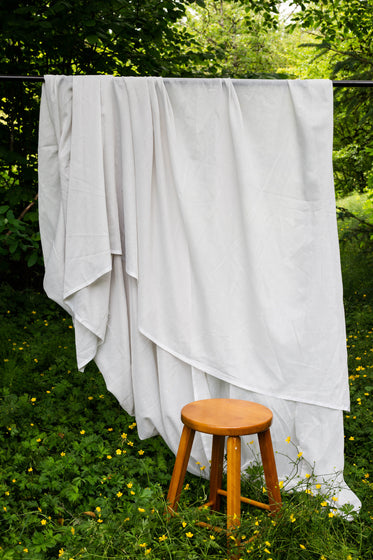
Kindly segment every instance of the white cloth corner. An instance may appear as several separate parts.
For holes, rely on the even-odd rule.
[[[108,387],[128,414],[135,414],[141,439],[160,434],[175,453],[181,432],[180,409],[185,403],[202,398],[225,396],[254,400],[270,407],[274,414],[272,433],[280,479],[289,476],[293,459],[303,451],[298,477],[313,471],[319,478],[343,473],[343,410],[348,410],[349,400],[344,317],[331,158],[333,129],[332,84],[328,80],[288,81],[209,79],[116,78],[108,76],[46,76],[41,103],[39,146],[40,229],[45,263],[45,291],[67,310],[74,318],[78,367],[82,369],[94,358]],[[210,439],[200,435],[194,445],[189,470],[199,472],[196,462],[208,466]],[[243,451],[244,468],[254,459],[249,440]],[[343,484],[344,496],[358,509],[360,500]]]

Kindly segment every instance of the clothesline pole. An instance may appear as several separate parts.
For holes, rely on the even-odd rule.
[[[358,87],[373,87],[373,81],[367,80],[333,80],[333,86],[341,88]],[[0,81],[10,81],[33,82],[44,82],[44,76],[22,76],[4,75],[0,75]]]

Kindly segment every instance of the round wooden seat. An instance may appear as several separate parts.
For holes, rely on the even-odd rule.
[[[190,403],[183,407],[181,414],[181,419],[184,424],[167,497],[168,505],[168,511],[172,514],[177,511],[178,501],[181,493],[194,438],[196,431],[213,435],[210,477],[210,492],[209,501],[206,505],[217,511],[220,507],[220,500],[221,496],[227,497],[227,519],[228,529],[240,524],[240,501],[268,510],[274,515],[281,507],[281,498],[270,432],[273,414],[267,407],[256,403],[235,399],[207,399]],[[257,434],[267,489],[268,503],[258,502],[241,496],[241,435]],[[221,488],[223,471],[225,442],[227,436],[226,452],[227,456],[227,491]]]
[[[214,435],[235,436],[247,435],[261,432],[269,428],[272,422],[273,415],[271,411],[265,406],[252,402],[235,399],[207,399],[190,403],[183,407],[181,414],[182,423],[196,431]]]

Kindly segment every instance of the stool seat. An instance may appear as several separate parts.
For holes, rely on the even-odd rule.
[[[183,407],[181,413],[181,417],[183,424],[196,431],[213,435],[236,436],[247,435],[261,432],[269,428],[272,422],[273,415],[271,411],[265,406],[252,402],[236,399],[209,399],[192,402]]]
[[[186,404],[181,411],[181,419],[184,424],[167,497],[168,511],[172,514],[176,512],[196,431],[213,435],[211,462],[209,500],[206,505],[219,512],[221,495],[227,498],[227,520],[228,530],[240,524],[240,503],[243,502],[267,510],[274,515],[281,506],[281,498],[270,432],[273,415],[270,409],[257,403],[236,399],[206,399]],[[241,496],[241,436],[257,434],[267,489],[269,504],[260,502]],[[227,491],[221,488],[223,472],[225,441],[227,436],[226,452],[227,456]]]

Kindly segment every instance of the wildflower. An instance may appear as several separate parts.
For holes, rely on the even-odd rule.
[[[249,442],[250,445],[254,443],[254,440],[253,440]]]
[[[138,452],[138,454],[142,456],[144,453],[144,452],[141,448]]]
[[[193,533],[189,532],[187,532],[186,535],[188,538],[192,538],[193,537]]]
[[[305,550],[307,548],[302,544],[299,545],[301,549]]]
[[[88,400],[93,400],[93,397],[92,396],[88,396]]]
[[[201,466],[200,469],[201,471],[205,470],[206,467],[205,466]]]
[[[61,452],[60,454],[63,458],[66,454],[65,452]]]
[[[30,399],[32,403],[33,402],[36,402],[37,399],[34,397]]]
[[[42,519],[41,522],[42,525],[46,525],[47,523],[48,522],[44,519]]]
[[[299,452],[297,456],[299,458],[301,458],[303,454],[303,452]]]
[[[113,431],[113,427],[112,429],[111,427],[106,430],[109,432]],[[100,395],[99,398],[104,398],[104,396],[102,395]]]
[[[185,528],[187,524],[184,520],[182,523],[182,527]]]
[[[7,507],[5,506],[3,506],[3,510],[6,512],[7,511]]]
[[[307,473],[306,475],[305,473],[305,478],[307,478],[307,479],[311,477],[311,475]]]
[[[136,422],[135,422],[129,426],[129,429],[134,429],[136,426]]]
[[[80,432],[81,435],[84,435],[85,434],[85,430],[83,428]]]
[[[270,551],[266,548],[263,550],[268,554],[270,554]]]
[[[333,517],[334,517],[334,512],[330,512],[328,515],[330,518]]]
[[[97,512],[101,512],[101,510],[100,506],[98,506],[95,508]]]
[[[60,549],[59,552],[58,556],[61,557],[64,553],[64,549]]]
[[[121,436],[122,439],[126,439],[127,438],[127,434],[126,433],[122,433]]]
[[[291,523],[294,523],[296,520],[295,515],[294,517],[293,513],[290,514],[290,519]]]
[[[117,455],[121,455],[122,454],[122,450],[121,449],[117,449],[116,452]]]
[[[117,495],[118,499],[119,498],[123,495],[122,492],[119,491],[116,495]]]
[[[352,436],[350,437],[349,438],[350,441],[354,441],[354,437]]]
[[[127,444],[128,445],[132,447],[134,446],[132,445],[134,445],[132,441],[128,441]]]
[[[321,484],[316,484],[316,489],[320,489],[321,488]]]
[[[139,506],[138,510],[140,513],[144,513],[145,511],[145,509],[144,508],[140,508]]]
[[[103,521],[100,517],[97,521],[99,523],[103,523]]]
[[[143,548],[144,548],[148,545],[145,543],[139,543],[139,546]]]
[[[214,535],[210,535],[210,539],[213,540],[215,540],[215,536]]]
[[[33,469],[31,466],[29,469],[28,467],[28,472],[32,472],[33,470]]]
[[[326,507],[328,505],[326,501],[323,501],[323,503],[322,501],[320,505],[323,507]]]
[[[164,533],[160,538],[159,536],[159,541],[161,542],[166,540],[168,538]]]
[[[145,555],[146,555],[150,554],[151,550],[151,548],[145,550]]]
[[[24,547],[23,552],[28,553],[28,549],[26,547],[25,549]]]
[[[71,534],[74,535],[75,534],[75,530],[74,527],[71,527]]]
[[[271,545],[271,543],[267,541],[266,540],[265,545],[268,547],[272,546]]]
[[[282,489],[284,485],[284,482],[280,480],[279,483],[279,488]]]
[[[134,483],[131,482],[127,483],[127,487],[130,488],[134,487],[133,486],[133,484]]]
[[[285,441],[289,444],[291,440],[290,436],[288,437],[287,437]]]
[[[188,490],[190,487],[189,483],[188,483],[184,486],[184,490]]]
[[[338,498],[334,496],[333,495],[332,500],[336,502],[337,500],[338,502]]]
[[[131,490],[130,493],[131,495],[135,495],[135,492]]]
[[[105,457],[109,460],[113,458],[112,457],[111,455],[107,455],[107,457]]]

